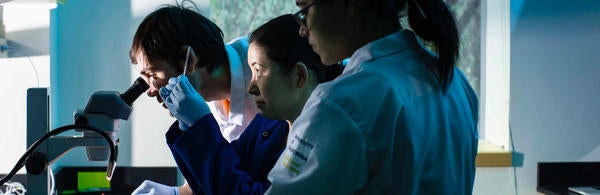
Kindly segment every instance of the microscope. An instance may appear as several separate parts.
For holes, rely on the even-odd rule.
[[[29,148],[24,156],[25,160],[24,164],[27,170],[27,194],[51,194],[48,188],[52,185],[48,167],[52,163],[73,148],[81,146],[85,147],[88,161],[109,161],[107,166],[106,179],[110,180],[116,167],[117,147],[119,140],[116,136],[119,126],[119,120],[128,120],[132,110],[132,104],[139,96],[149,88],[148,84],[140,77],[123,94],[113,91],[97,91],[91,95],[84,110],[77,110],[74,115],[74,125],[64,126],[49,132],[49,88],[30,88],[27,92],[27,144]],[[52,136],[73,129],[83,134],[72,136]],[[19,165],[20,161],[15,168]]]

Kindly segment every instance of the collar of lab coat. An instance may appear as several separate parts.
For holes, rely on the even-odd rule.
[[[343,72],[345,74],[352,71],[352,72],[365,62],[381,57],[401,52],[408,49],[412,49],[420,47],[420,43],[416,38],[412,31],[407,30],[403,30],[388,35],[384,37],[371,42],[363,46],[355,51]]]
[[[239,125],[243,125],[245,94],[246,90],[245,87],[243,71],[243,65],[240,58],[240,54],[230,45],[225,46],[230,66],[231,79],[230,96],[230,110],[228,115],[229,121],[227,122]]]

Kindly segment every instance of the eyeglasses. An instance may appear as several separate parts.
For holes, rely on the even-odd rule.
[[[309,4],[294,14],[293,15],[294,17],[297,21],[302,27],[307,27],[306,16],[310,7],[315,5],[320,2],[319,0],[315,0],[314,2]]]

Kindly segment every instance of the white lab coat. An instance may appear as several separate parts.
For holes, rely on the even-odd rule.
[[[425,64],[432,62],[433,55],[422,47],[410,30],[392,34],[363,46],[354,53],[343,73],[333,81],[319,85],[312,94],[299,117],[294,123],[288,137],[287,147],[270,173],[268,178],[273,183],[267,194],[458,194],[471,194],[475,173],[475,159],[477,151],[477,124],[478,118],[477,97],[462,73],[456,68],[446,94],[442,92],[437,81]]]
[[[251,79],[251,71],[247,63],[248,41],[248,37],[240,37],[229,42],[225,47],[227,53],[231,71],[230,108],[229,112],[226,111],[225,106],[222,102],[218,101],[209,102],[209,107],[219,126],[223,137],[229,142],[238,139],[241,134],[250,123],[254,117],[259,112],[254,100],[254,96],[248,93],[246,89]]]

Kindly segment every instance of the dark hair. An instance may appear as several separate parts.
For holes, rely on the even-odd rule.
[[[228,64],[228,60],[223,40],[223,34],[220,28],[208,19],[197,12],[198,8],[190,1],[194,7],[196,7],[196,12],[183,6],[184,0],[181,4],[173,5],[167,5],[153,12],[146,17],[139,26],[134,36],[129,56],[135,64],[135,56],[141,52],[143,53],[148,61],[153,62],[157,60],[165,60],[172,65],[176,65],[178,71],[183,71],[183,64],[182,59],[185,59],[185,53],[183,48],[186,44],[193,48],[198,59],[197,67],[205,67],[210,74],[217,67]]]
[[[398,12],[402,10],[408,1],[408,21],[415,33],[424,40],[434,44],[434,49],[437,54],[437,61],[433,69],[444,91],[452,79],[455,64],[457,60],[459,51],[459,38],[455,20],[453,14],[443,0],[379,0],[373,2],[375,9],[380,11],[390,17],[397,17]]]
[[[316,75],[318,83],[326,82],[334,79],[342,72],[343,66],[338,64],[332,65],[323,65],[318,54],[314,52],[308,42],[308,39],[299,35],[299,31],[300,27],[298,23],[291,14],[287,14],[275,18],[262,25],[252,32],[248,42],[256,44],[264,49],[268,59],[279,65],[283,71],[290,72],[297,62],[302,62]]]

